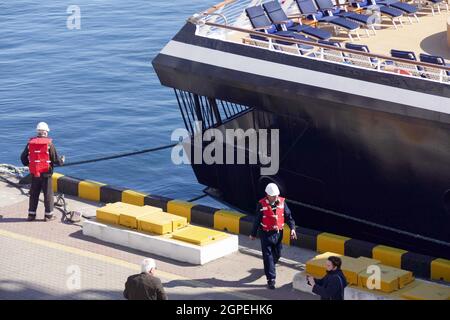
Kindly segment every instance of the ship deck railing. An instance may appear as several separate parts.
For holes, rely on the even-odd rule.
[[[188,20],[197,26],[196,35],[263,49],[293,56],[299,56],[306,59],[311,59],[384,73],[393,73],[400,76],[420,79],[426,81],[433,81],[450,85],[450,67],[446,66],[392,57],[380,54],[371,53],[323,44],[313,41],[306,41],[283,37],[254,30],[245,14],[246,7],[262,4],[262,0],[226,0],[200,13],[193,16]]]

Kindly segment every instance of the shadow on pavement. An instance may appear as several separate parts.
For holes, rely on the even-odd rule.
[[[193,266],[193,265],[164,257],[147,252],[142,251],[134,249],[124,246],[118,245],[100,240],[95,238],[83,235],[82,230],[77,231],[68,235],[73,238],[97,244],[119,250],[124,251],[129,253],[156,259],[160,261],[174,265],[180,266],[184,267]]]
[[[54,292],[33,285],[25,281],[14,281],[4,280],[0,282],[0,300],[74,300],[96,300],[115,299],[113,300],[122,299],[123,301],[123,293],[120,291],[92,290],[75,290],[70,293],[62,293]]]
[[[13,223],[22,222],[26,222],[30,223],[27,219],[27,217],[21,218],[10,218],[3,216],[4,217],[0,220],[0,224],[3,223]],[[39,220],[35,220],[38,221],[39,223]]]

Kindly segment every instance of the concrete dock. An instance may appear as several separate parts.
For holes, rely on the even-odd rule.
[[[44,222],[43,202],[39,204],[37,220],[32,222],[26,221],[28,205],[27,189],[21,190],[0,181],[0,260],[0,299],[123,299],[124,284],[128,276],[140,272],[139,265],[143,258],[150,257],[157,261],[157,274],[161,279],[171,300],[195,299],[202,300],[232,299],[249,300],[282,299],[305,300],[319,299],[317,296],[293,290],[292,281],[296,273],[302,270],[306,261],[315,256],[316,252],[295,247],[285,246],[282,259],[277,267],[277,290],[267,290],[260,250],[259,240],[252,241],[239,234],[239,251],[202,266],[195,266],[119,246],[106,243],[84,236],[81,229],[81,223],[73,224],[63,223],[60,218],[50,222]],[[66,196],[68,210],[81,211],[86,217],[94,217],[96,209],[100,204]],[[61,218],[61,212],[55,208],[56,217]]]

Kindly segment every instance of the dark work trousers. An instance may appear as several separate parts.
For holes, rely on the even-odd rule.
[[[283,231],[276,232],[274,231],[266,232],[261,230],[261,246],[263,258],[265,275],[266,275],[267,281],[275,280],[276,276],[275,264],[278,262],[281,256],[282,247]]]
[[[41,191],[43,192],[44,196],[45,215],[51,215],[53,211],[54,201],[54,196],[52,184],[52,176],[46,177],[40,176],[42,177],[32,177],[32,181],[30,190],[29,209],[29,214],[35,214],[38,206],[39,198]]]

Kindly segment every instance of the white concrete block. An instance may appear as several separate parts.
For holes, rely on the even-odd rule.
[[[83,235],[90,236],[108,242],[143,251],[162,256],[178,261],[185,262],[196,265],[201,265],[238,251],[238,235],[228,235],[225,239],[203,246],[199,246],[177,240],[170,239],[166,236],[152,235],[124,228],[120,226],[114,226],[101,223],[94,220],[89,220],[85,219],[83,222]]]
[[[95,238],[102,240],[102,229],[97,227],[95,224],[85,224],[84,221],[87,219],[83,219],[83,229],[83,233],[86,233]]]
[[[215,242],[209,245],[204,247],[204,249],[201,253],[201,263],[199,264],[204,264],[208,262],[222,257],[223,256],[230,254],[236,251],[235,248],[238,248],[238,236],[230,236],[225,239],[221,241]]]
[[[392,300],[393,298],[385,295],[381,295],[376,292],[372,292],[358,289],[354,287],[346,287],[344,291],[344,299],[347,300]],[[307,285],[306,274],[304,271],[298,273],[294,276],[293,283],[293,288],[300,291],[309,293],[313,294],[312,291],[312,286]]]

